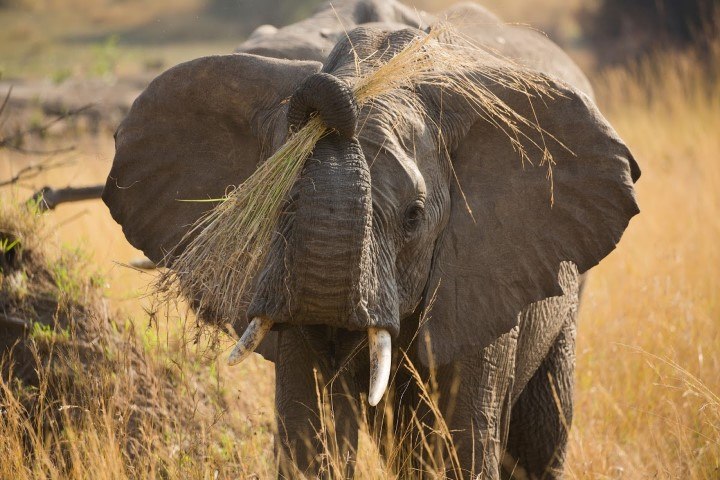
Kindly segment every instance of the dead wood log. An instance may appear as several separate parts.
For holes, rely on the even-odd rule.
[[[95,185],[86,187],[69,187],[56,189],[46,186],[34,193],[27,203],[34,202],[38,204],[38,208],[42,211],[51,210],[55,209],[59,204],[86,200],[97,199],[101,197],[104,185]]]

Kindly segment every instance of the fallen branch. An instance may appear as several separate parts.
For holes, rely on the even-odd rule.
[[[0,139],[0,148],[7,148],[15,150],[22,153],[35,154],[48,154],[61,153],[73,150],[74,146],[46,151],[29,150],[20,146],[21,141],[25,136],[33,134],[43,134],[50,128],[57,123],[70,117],[75,116],[92,107],[90,103],[77,109],[70,110],[57,116],[51,120],[41,125],[28,128],[6,137]],[[8,91],[3,107],[0,111],[2,113],[11,93]]]
[[[49,170],[72,164],[74,162],[67,160],[62,160],[53,162],[51,158],[48,158],[38,163],[24,167],[17,172],[14,176],[7,180],[0,181],[0,187],[17,184],[16,183],[36,177],[41,173]]]
[[[97,199],[101,197],[104,185],[96,185],[85,187],[71,187],[56,189],[46,186],[34,193],[27,203],[37,203],[38,207],[41,211],[52,210],[56,208],[59,204],[86,200]]]
[[[30,329],[32,325],[31,322],[14,316],[8,315],[0,315],[0,323],[8,327],[11,327],[23,329]]]
[[[25,154],[52,154],[63,153],[74,150],[74,146],[65,147],[48,150],[43,150],[29,149],[22,146],[23,141],[26,136],[33,134],[38,134],[42,135],[54,125],[70,117],[75,116],[90,108],[94,105],[88,104],[79,108],[69,110],[59,114],[54,118],[41,125],[34,126],[27,128],[9,136],[0,138],[0,148],[7,148]],[[0,118],[3,115],[11,97],[12,91],[11,85],[0,107]],[[0,120],[1,127],[5,119]]]

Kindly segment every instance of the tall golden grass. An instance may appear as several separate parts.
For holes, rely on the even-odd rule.
[[[609,70],[598,78],[597,87],[601,107],[630,147],[644,172],[637,186],[642,213],[633,220],[617,251],[593,270],[581,310],[578,349],[576,409],[568,466],[570,478],[672,478],[705,479],[720,478],[720,277],[718,270],[720,263],[720,130],[720,41],[710,41],[707,53],[668,53],[654,55],[631,68]]]
[[[173,478],[243,478],[256,471],[266,478],[274,468],[266,444],[269,440],[270,420],[254,413],[252,423],[244,419],[257,403],[247,399],[235,400],[225,389],[212,362],[203,361],[202,351],[186,352],[181,337],[160,339],[163,328],[137,327],[123,316],[111,314],[103,294],[103,282],[81,251],[55,245],[44,218],[12,196],[0,199],[0,408],[0,479],[70,479]],[[241,416],[225,414],[226,410],[241,412]],[[262,396],[263,388],[254,388]]]
[[[570,479],[718,478],[720,474],[720,280],[717,270],[720,263],[720,134],[720,46],[716,42],[707,54],[683,53],[658,54],[634,67],[613,69],[595,77],[600,106],[633,151],[644,172],[637,186],[642,213],[632,223],[617,250],[592,271],[581,310],[578,350],[575,415],[566,470]],[[147,421],[138,441],[146,447],[142,456],[126,455],[124,414],[132,409],[133,374],[120,363],[86,372],[120,392],[101,402],[88,391],[59,414],[68,416],[64,430],[43,431],[26,413],[14,385],[0,384],[3,399],[0,417],[0,478],[96,479],[155,478],[272,478],[274,468],[269,420],[256,412],[272,412],[272,372],[269,366],[255,359],[231,371],[191,352],[183,352],[177,339],[179,334],[169,327],[164,340],[141,328],[122,332],[127,341],[145,344],[142,354],[147,367],[139,373],[151,379],[151,396],[163,407],[167,394],[160,391],[168,377],[178,380],[172,393],[190,398],[203,408],[176,416],[162,425]],[[362,427],[357,476],[363,480],[393,477]],[[344,461],[333,457],[330,441],[326,442],[331,474],[340,477]],[[399,450],[401,435],[380,439]],[[333,430],[331,413],[323,425],[322,436]],[[426,386],[428,402],[433,402],[432,385]],[[437,472],[443,465],[425,466]]]

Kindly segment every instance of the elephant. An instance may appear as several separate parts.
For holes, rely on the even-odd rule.
[[[327,444],[344,462],[342,475],[353,476],[361,417],[368,416],[375,438],[404,429],[396,452],[380,449],[398,465],[416,465],[407,478],[433,474],[423,469],[435,455],[448,478],[494,478],[523,471],[527,478],[557,478],[562,472],[571,417],[577,317],[584,275],[616,247],[631,218],[639,213],[634,186],[641,172],[632,154],[595,105],[589,81],[563,51],[543,35],[526,28],[508,25],[477,4],[460,4],[434,17],[387,0],[352,0],[323,5],[311,18],[282,28],[263,26],[232,54],[204,57],[175,66],[156,78],[138,98],[115,133],[116,152],[102,197],[130,243],[171,270],[190,227],[213,206],[205,202],[181,202],[177,199],[220,198],[230,185],[239,185],[314,113],[331,129],[315,146],[291,191],[246,308],[232,320],[235,331],[244,332],[238,347],[254,347],[275,365],[276,446],[280,478],[328,474]],[[422,85],[412,92],[414,103],[382,109],[356,105],[350,89],[360,74],[354,60],[372,55],[391,56],[410,42],[424,37],[440,17],[456,25],[452,35],[473,41],[469,57],[481,71],[490,58],[508,72],[532,72],[557,93],[537,101],[503,83],[479,75],[471,77],[524,117],[536,119],[545,134],[525,129],[516,140],[529,147],[524,161],[509,136],[486,115],[436,85]],[[318,390],[324,390],[335,419],[331,442],[322,442]],[[416,446],[427,438],[438,438],[436,422],[441,422],[448,434],[431,449]],[[546,152],[552,152],[552,171],[540,166]],[[435,402],[432,407],[423,391],[432,383]]]

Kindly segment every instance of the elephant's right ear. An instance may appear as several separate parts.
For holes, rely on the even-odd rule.
[[[162,262],[168,252],[175,248],[193,223],[204,213],[215,203],[182,200],[204,200],[222,197],[229,186],[236,186],[243,182],[270,153],[272,131],[268,132],[268,123],[283,101],[291,95],[302,79],[321,70],[321,63],[279,60],[245,54],[234,54],[200,58],[171,68],[153,81],[134,103],[129,113],[116,132],[116,154],[103,194],[103,199],[115,220],[121,224],[128,241],[155,262]],[[278,129],[283,128],[282,120],[279,115]]]

